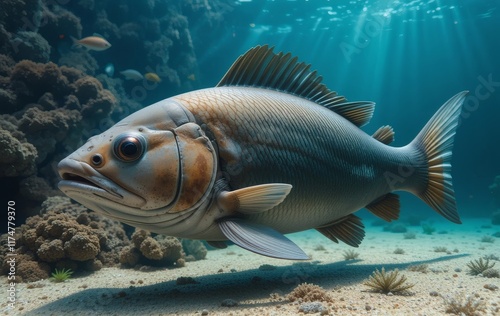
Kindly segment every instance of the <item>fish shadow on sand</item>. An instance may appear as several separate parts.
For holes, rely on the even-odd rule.
[[[141,314],[160,313],[164,314],[177,313],[187,313],[191,314],[199,312],[203,309],[211,310],[220,307],[223,300],[232,299],[240,303],[235,307],[228,307],[229,312],[231,308],[240,310],[247,308],[263,307],[281,305],[283,301],[274,300],[268,301],[270,294],[275,293],[285,296],[298,284],[304,282],[317,284],[327,289],[339,288],[359,283],[368,278],[374,270],[383,267],[387,270],[397,269],[402,270],[411,265],[428,264],[456,259],[467,256],[468,254],[444,256],[428,260],[422,260],[403,263],[373,264],[359,264],[363,260],[355,260],[336,262],[323,264],[317,261],[294,263],[290,265],[266,269],[256,269],[234,272],[204,275],[195,278],[196,284],[177,285],[175,281],[167,281],[151,285],[137,286],[132,286],[124,288],[97,288],[87,289],[50,303],[25,314],[29,315],[52,314],[58,315],[63,314],[80,315],[99,314]],[[176,273],[181,277],[184,270],[167,270],[166,273]]]

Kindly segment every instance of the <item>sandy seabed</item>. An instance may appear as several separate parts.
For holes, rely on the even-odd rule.
[[[297,285],[304,282],[316,284],[324,288],[333,299],[332,303],[322,303],[328,309],[327,315],[445,315],[446,298],[469,296],[483,303],[486,309],[477,315],[500,315],[500,290],[490,290],[484,287],[488,284],[500,287],[500,279],[468,275],[467,263],[486,255],[500,256],[500,239],[496,238],[494,243],[481,242],[481,237],[500,231],[500,226],[491,226],[490,219],[466,220],[464,225],[455,225],[436,221],[437,232],[431,235],[423,234],[420,227],[409,227],[409,232],[416,232],[416,239],[405,239],[403,234],[384,232],[381,227],[372,227],[368,221],[366,237],[361,246],[354,250],[359,253],[359,260],[345,261],[343,255],[344,250],[355,249],[342,244],[334,244],[314,230],[301,233],[289,235],[312,259],[308,261],[296,262],[269,258],[257,255],[234,246],[219,250],[209,251],[206,260],[187,263],[186,267],[173,269],[162,269],[145,272],[131,269],[105,268],[89,275],[77,275],[64,283],[55,283],[48,280],[16,284],[16,300],[14,310],[7,305],[8,291],[6,276],[0,277],[2,302],[0,306],[0,314],[13,315],[300,315],[299,308],[301,303],[288,301],[286,297]],[[414,286],[410,291],[410,295],[388,295],[371,292],[363,283],[374,271],[383,267],[387,270],[399,269]],[[408,271],[408,266],[428,263],[429,271],[425,273]],[[185,284],[176,284],[179,277],[190,277],[197,283]],[[435,247],[446,247],[450,253],[435,252]],[[229,298],[236,306],[222,306]],[[404,249],[405,254],[394,254],[396,248]],[[500,269],[500,262],[496,261],[496,268]],[[321,244],[326,250],[317,250]]]

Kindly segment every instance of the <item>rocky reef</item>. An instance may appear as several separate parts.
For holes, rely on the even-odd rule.
[[[143,266],[166,267],[183,267],[186,261],[192,261],[205,259],[207,252],[205,245],[201,241],[195,240],[180,240],[176,238],[167,236],[157,235],[153,237],[150,233],[144,230],[136,230],[131,238],[132,244],[123,248],[120,254],[120,262],[124,267],[142,268]]]
[[[51,272],[56,268],[60,269],[65,268],[74,271],[93,271],[98,270],[105,266],[112,266],[119,263],[119,252],[131,243],[122,226],[119,222],[104,218],[90,211],[84,207],[73,203],[68,198],[60,197],[52,197],[43,202],[40,215],[31,217],[16,230],[16,260],[17,264],[16,277],[17,282],[26,282],[49,278]],[[8,270],[7,262],[3,259],[2,274],[6,274]]]
[[[0,55],[0,102],[3,106],[0,110],[0,182],[11,199],[15,199],[21,209],[26,210],[25,217],[35,213],[47,196],[53,196],[59,194],[55,188],[58,178],[56,171],[57,162],[83,143],[82,135],[93,129],[117,107],[118,101],[110,91],[106,90],[98,80],[77,69],[64,66],[58,66],[52,62],[40,63],[24,60],[17,63],[11,58],[5,55]]]

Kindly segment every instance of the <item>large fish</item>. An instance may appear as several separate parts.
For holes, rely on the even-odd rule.
[[[364,228],[360,218],[352,214],[363,208],[388,221],[397,219],[399,215],[399,197],[393,191],[407,191],[413,193],[450,221],[460,224],[451,181],[451,150],[461,108],[466,92],[458,93],[443,105],[411,143],[399,148],[388,146],[395,136],[391,127],[383,125],[372,137],[360,129],[372,116],[375,104],[371,102],[349,102],[326,87],[315,71],[289,54],[276,54],[266,46],[258,46],[239,57],[216,87],[194,91],[169,98],[149,106],[127,117],[103,133],[89,139],[87,143],[59,163],[60,189],[70,197],[98,213],[152,232],[185,238],[202,239],[222,249],[228,239],[243,248],[266,256],[288,259],[308,259],[307,255],[283,234],[315,228],[334,242],[342,241],[352,246],[358,246],[364,237]]]

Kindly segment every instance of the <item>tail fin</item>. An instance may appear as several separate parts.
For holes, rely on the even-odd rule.
[[[426,159],[427,165],[427,183],[425,189],[417,195],[436,211],[447,219],[455,223],[461,223],[456,207],[451,175],[451,162],[454,137],[458,124],[462,104],[468,92],[464,91],[457,94],[448,100],[434,115],[424,127],[410,145],[422,153]]]

